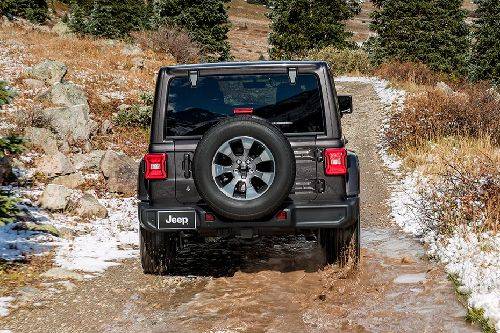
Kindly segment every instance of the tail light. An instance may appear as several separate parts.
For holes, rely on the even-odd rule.
[[[158,179],[167,179],[167,169],[166,167],[167,155],[163,153],[155,153],[153,154],[146,154],[144,158],[145,164],[145,178],[149,180]]]
[[[255,111],[254,110],[253,108],[246,108],[240,107],[242,108],[234,108],[233,111],[234,114],[251,114]]]
[[[347,172],[347,152],[345,148],[328,148],[324,150],[324,157],[325,175],[331,176],[338,175],[345,175]]]

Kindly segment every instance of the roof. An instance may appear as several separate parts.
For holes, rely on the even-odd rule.
[[[163,67],[162,69],[169,70],[211,69],[222,68],[231,68],[254,67],[313,67],[317,68],[322,66],[326,66],[326,63],[322,61],[255,61],[253,62],[219,62],[209,63],[193,64],[189,64],[170,66]]]

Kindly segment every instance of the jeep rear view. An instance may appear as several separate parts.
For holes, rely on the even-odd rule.
[[[251,238],[263,235],[303,234],[316,239],[323,249],[328,263],[344,263],[350,257],[357,261],[359,257],[359,169],[357,156],[353,152],[346,150],[340,123],[341,115],[352,112],[352,100],[350,96],[337,96],[327,65],[322,62],[257,62],[253,63],[222,63],[174,66],[162,68],[159,73],[156,88],[149,151],[141,162],[138,183],[141,258],[144,273],[165,274],[174,268],[177,249],[190,241],[202,241],[207,237],[232,237]]]

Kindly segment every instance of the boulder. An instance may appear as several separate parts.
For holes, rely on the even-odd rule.
[[[50,130],[45,128],[27,127],[24,131],[24,136],[27,141],[28,146],[36,148],[41,149],[47,154],[55,154],[58,150],[57,141],[55,136]]]
[[[107,181],[109,191],[129,195],[134,195],[136,191],[136,184],[138,169],[137,163],[131,158],[127,156],[108,149],[104,155],[100,163],[100,168]]]
[[[71,144],[75,142],[87,141],[89,139],[91,131],[91,127],[89,113],[89,108],[87,104],[78,105],[54,108],[46,109],[42,111],[42,116],[52,129],[62,138],[64,138]]]
[[[61,21],[60,21],[54,25],[51,30],[53,32],[59,35],[60,36],[69,35],[73,34],[68,26],[68,25]]]
[[[43,81],[29,78],[25,79],[22,82],[31,89],[38,90],[43,89],[46,87],[44,82]]]
[[[0,158],[0,185],[5,185],[15,180],[15,176],[12,170],[12,164],[10,158],[6,156]]]
[[[48,184],[44,191],[39,199],[39,205],[43,208],[54,211],[59,210],[65,210],[69,202],[70,198],[73,193],[72,189],[69,189],[62,185],[52,184]]]
[[[47,155],[43,156],[36,162],[37,170],[38,171],[50,177],[58,175],[64,175],[73,173],[75,170],[71,162],[65,155],[60,152],[56,152],[55,154]]]
[[[85,179],[82,174],[81,172],[71,174],[57,177],[50,183],[55,184],[62,185],[68,188],[73,189],[77,188],[85,183]]]
[[[86,193],[75,202],[71,204],[71,209],[70,211],[74,214],[84,218],[92,218],[94,217],[99,218],[103,218],[107,217],[108,213],[106,208],[93,196],[90,194]]]
[[[436,88],[440,90],[446,94],[448,95],[452,95],[454,92],[454,90],[445,83],[441,81],[436,84]]]
[[[54,84],[50,91],[50,98],[52,103],[56,105],[72,106],[77,105],[83,104],[88,106],[87,96],[83,89],[79,86],[73,83],[69,82],[63,82]]]
[[[67,68],[65,64],[58,61],[46,60],[32,67],[25,70],[24,75],[29,78],[40,80],[48,84],[54,84],[60,82],[67,73]]]
[[[71,160],[74,165],[75,169],[80,170],[87,170],[98,169],[100,165],[101,160],[106,152],[103,150],[94,150],[88,153],[84,153],[74,154],[71,158]]]

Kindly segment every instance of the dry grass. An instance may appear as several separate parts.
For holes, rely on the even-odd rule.
[[[429,67],[421,63],[392,61],[392,62],[384,63],[375,69],[374,74],[380,77],[391,81],[399,85],[408,86],[414,85],[422,86],[420,85],[432,86],[440,81],[447,80],[446,74],[441,74],[431,70]]]
[[[12,27],[0,26],[0,44],[9,59],[14,59],[17,63],[18,69],[8,68],[13,65],[6,59],[0,60],[0,73],[10,73],[15,78],[13,84],[20,93],[15,100],[15,107],[28,113],[35,114],[45,106],[34,98],[41,91],[33,91],[23,84],[21,72],[23,66],[31,66],[47,59],[62,61],[68,66],[68,73],[65,79],[72,81],[82,86],[87,93],[92,115],[99,122],[105,119],[110,119],[117,106],[123,103],[131,104],[137,101],[139,95],[144,91],[153,91],[157,72],[160,67],[175,63],[174,59],[166,54],[161,54],[148,50],[130,53],[126,51],[127,45],[123,42],[113,41],[83,37],[61,36],[48,32],[16,25]],[[142,129],[124,129],[116,128],[114,134],[106,138],[106,142],[102,142],[97,138],[98,146],[105,146],[111,142],[134,155],[141,155],[144,151],[146,144],[140,141],[147,137]],[[138,68],[134,66],[135,57],[144,60],[144,68]]]
[[[468,138],[455,136],[445,138],[403,151],[402,155],[407,166],[418,170],[430,178],[427,184],[427,190],[423,193],[426,198],[425,202],[431,204],[423,207],[428,219],[437,225],[441,232],[448,233],[459,227],[468,227],[477,232],[489,231],[498,233],[500,226],[500,148],[493,143],[490,137]]]
[[[420,94],[413,95],[408,98],[404,109],[392,115],[389,128],[386,135],[390,148],[397,151],[409,147],[416,147],[422,144],[446,136],[461,136],[477,138],[488,135],[496,145],[500,145],[500,101],[486,84],[461,85],[455,93],[449,93],[437,88],[432,88]]]

